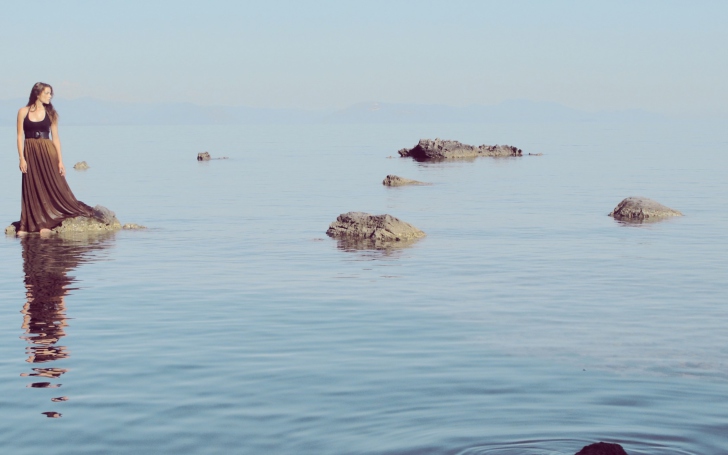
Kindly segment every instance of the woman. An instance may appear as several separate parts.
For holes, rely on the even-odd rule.
[[[79,216],[93,217],[93,209],[75,198],[65,179],[65,169],[62,159],[60,139],[58,133],[58,116],[51,102],[54,89],[48,84],[38,82],[33,86],[27,105],[19,110],[17,120],[17,144],[22,175],[21,217],[17,231],[17,235],[25,235],[29,232],[38,232],[49,235],[51,229],[61,224],[64,219]]]

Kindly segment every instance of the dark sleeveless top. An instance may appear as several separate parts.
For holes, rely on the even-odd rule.
[[[35,132],[50,134],[51,122],[47,112],[43,120],[36,122],[31,121],[29,118],[29,111],[25,118],[23,122],[23,127],[25,138],[32,138],[36,137]]]

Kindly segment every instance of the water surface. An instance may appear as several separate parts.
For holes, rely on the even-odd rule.
[[[62,130],[66,166],[85,159],[92,168],[84,172],[69,171],[69,183],[80,200],[114,209],[122,222],[137,222],[151,228],[99,238],[3,240],[0,244],[0,323],[3,341],[0,345],[0,445],[10,454],[36,453],[49,447],[59,453],[304,453],[327,454],[572,454],[584,445],[601,440],[621,443],[630,454],[727,454],[728,404],[727,209],[728,129],[719,124],[580,124],[226,126],[174,127],[67,127]],[[406,248],[361,251],[325,237],[324,231],[338,214],[353,210],[392,214],[424,230],[429,236]],[[420,163],[388,156],[424,137],[454,138],[467,143],[507,143],[544,156],[445,163]],[[652,224],[628,225],[605,216],[623,197],[644,195],[685,213],[685,217]],[[20,180],[15,154],[7,154],[2,169],[0,211],[7,223],[18,219]],[[386,188],[380,182],[389,173],[428,182],[433,186]],[[206,151],[229,160],[196,163],[196,153]],[[12,129],[0,129],[12,144]]]

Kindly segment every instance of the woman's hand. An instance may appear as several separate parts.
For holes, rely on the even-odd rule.
[[[20,170],[23,174],[27,173],[27,163],[25,159],[21,159],[19,164],[19,168]]]
[[[65,168],[63,163],[61,162],[59,162],[58,169],[59,167],[59,172],[61,176],[65,176]]]

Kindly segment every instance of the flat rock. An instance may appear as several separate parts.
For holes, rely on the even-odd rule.
[[[670,208],[648,198],[640,197],[628,197],[620,202],[609,215],[617,220],[640,221],[678,216],[684,216],[681,212]]]
[[[94,213],[93,217],[86,217],[82,216],[65,219],[62,224],[51,230],[52,233],[61,234],[90,233],[92,234],[119,231],[122,227],[114,212],[103,206],[98,205],[93,208]],[[17,229],[19,222],[15,222],[8,226],[5,230],[6,235],[16,235]]]
[[[410,179],[409,179],[394,175],[387,175],[385,179],[383,180],[382,184],[385,186],[396,187],[394,186],[417,185],[431,185],[428,183],[422,182]]]
[[[491,157],[508,157],[523,156],[522,150],[512,146],[506,145],[486,145],[474,146],[460,143],[459,141],[436,139],[435,140],[425,139],[421,139],[417,145],[410,149],[405,148],[398,151],[400,157],[411,157],[419,161],[438,160],[472,158],[484,156]]]
[[[598,442],[598,443],[588,445],[584,447],[578,452],[574,455],[628,455],[621,445],[613,443]]]
[[[426,234],[417,228],[408,223],[402,221],[397,218],[387,214],[381,215],[373,215],[362,212],[350,212],[339,215],[336,220],[330,225],[326,233],[329,237],[338,238],[367,240],[379,242],[392,242],[409,241],[420,238],[425,236]]]
[[[72,167],[76,170],[85,170],[89,169],[89,165],[84,161],[80,161],[82,162],[78,162]]]

